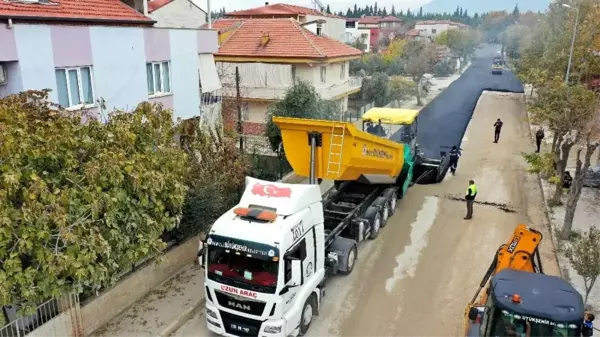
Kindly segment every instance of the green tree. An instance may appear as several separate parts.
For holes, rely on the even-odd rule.
[[[387,74],[381,73],[374,73],[371,77],[363,79],[361,91],[361,95],[363,100],[369,102],[375,102],[375,107],[382,107],[388,104],[390,100],[389,97],[389,78]]]
[[[184,147],[189,154],[187,162],[188,172],[185,178],[185,182],[188,188],[180,225],[174,230],[174,234],[181,238],[189,237],[195,235],[202,231],[207,232],[213,221],[239,202],[238,189],[244,185],[245,178],[250,170],[250,163],[248,159],[237,147],[237,137],[232,134],[225,134],[220,126],[210,128],[194,123],[191,127],[190,137],[184,140]]]
[[[594,92],[581,85],[569,87],[560,82],[551,82],[538,90],[538,94],[531,106],[531,113],[533,120],[549,126],[557,139],[556,145],[553,149],[557,173],[560,181],[556,186],[552,200],[552,204],[561,204],[563,178],[570,152],[574,145],[582,141],[586,130],[596,115],[595,109],[597,102]]]
[[[326,8],[326,12],[327,14],[331,14],[331,10],[329,4],[328,4]]]
[[[140,104],[133,112],[115,111],[102,121],[93,118],[82,124],[81,113],[73,113],[58,109],[47,101],[48,91],[30,91],[0,99],[0,240],[0,305],[16,303],[27,306],[70,292],[93,290],[112,284],[118,274],[143,258],[161,252],[165,245],[160,236],[178,224],[182,211],[186,190],[183,180],[186,173],[186,154],[173,142],[175,131],[172,113],[158,105]]]
[[[567,238],[570,236],[576,209],[583,187],[584,179],[591,165],[591,157],[600,144],[600,127],[598,117],[592,117],[590,123],[580,132],[583,134],[582,138],[584,138],[583,142],[576,152],[576,160],[575,173],[572,185],[569,190],[565,211],[565,216],[562,231],[562,237]],[[581,156],[583,151],[584,153],[583,162]]]
[[[597,227],[592,227],[586,232],[577,232],[570,241],[564,253],[574,270],[583,278],[585,290],[584,300],[584,304],[587,304],[589,295],[597,280],[600,273],[600,231]]]
[[[391,78],[389,82],[389,95],[392,100],[404,101],[412,97],[416,96],[416,86],[414,82],[398,76],[396,76]]]
[[[337,116],[339,112],[334,103],[329,101],[323,100],[310,83],[300,80],[287,90],[283,99],[277,102],[270,107],[265,120],[266,124],[265,133],[269,140],[270,145],[273,151],[278,151],[282,142],[281,133],[276,124],[272,122],[272,117],[289,117],[315,119],[331,120]]]
[[[434,44],[422,41],[411,41],[406,45],[403,57],[406,65],[406,71],[411,77],[417,87],[416,94],[418,106],[422,105],[421,96],[421,86],[424,75],[428,73],[433,73],[435,64],[438,62],[438,55]]]

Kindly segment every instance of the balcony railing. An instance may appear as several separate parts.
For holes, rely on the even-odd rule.
[[[328,100],[336,98],[360,89],[362,85],[362,78],[358,77],[351,77],[344,82],[331,86],[315,86],[316,91],[320,94],[322,98]],[[292,85],[288,86],[273,88],[275,87],[250,87],[242,86],[240,89],[240,96],[244,98],[271,100],[282,100],[286,92]],[[236,91],[235,87],[227,86],[223,88],[223,96],[236,97]]]

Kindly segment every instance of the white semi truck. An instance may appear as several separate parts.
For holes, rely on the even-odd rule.
[[[357,259],[357,245],[362,241],[376,238],[396,208],[398,198],[402,197],[413,181],[413,167],[424,171],[434,167],[446,173],[447,167],[446,160],[436,162],[415,160],[415,143],[410,139],[400,142],[379,138],[358,130],[353,125],[326,121],[314,121],[279,118],[277,122],[282,131],[285,150],[295,171],[309,169],[310,184],[285,184],[247,178],[245,190],[239,204],[221,216],[212,226],[199,251],[200,264],[206,269],[205,280],[206,318],[209,331],[226,336],[296,336],[307,332],[315,315],[318,315],[325,292],[326,278],[336,274],[351,274]],[[331,172],[331,155],[337,153],[346,160],[334,176],[343,178],[336,182],[336,188],[323,200],[317,178],[332,176],[325,173],[324,165]],[[418,112],[412,112],[411,118],[400,119],[402,125],[414,126]],[[306,158],[305,168],[301,158],[292,158],[292,152]],[[337,130],[342,124],[345,131]],[[416,137],[416,131],[408,137]],[[426,171],[422,176],[432,175]]]
[[[242,336],[295,336],[308,330],[314,316],[318,314],[325,289],[324,284],[326,277],[337,273],[348,274],[353,270],[357,257],[357,243],[363,240],[375,238],[396,205],[396,188],[372,187],[361,193],[359,185],[354,186],[354,195],[346,188],[336,193],[338,197],[323,202],[319,185],[299,185],[268,182],[248,177],[246,183],[246,189],[238,205],[222,216],[214,223],[206,240],[205,261],[206,276],[205,281],[206,317],[209,330],[221,335]],[[336,217],[349,217],[347,222],[337,220],[337,226],[330,228]],[[355,215],[345,214],[336,210],[344,207],[352,210]],[[360,185],[364,188],[370,185]]]

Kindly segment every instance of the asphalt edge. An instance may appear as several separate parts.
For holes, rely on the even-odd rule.
[[[546,195],[544,191],[542,179],[539,172],[534,175],[536,175],[541,194],[542,195],[543,211],[547,227],[549,231],[552,244],[555,253],[554,255],[559,271],[559,276],[564,279],[570,282],[570,276],[568,268],[562,268],[559,257],[559,245],[554,228],[552,223],[550,214],[552,212],[548,204]],[[523,96],[525,101],[526,108],[526,112],[527,120],[529,128],[528,132],[531,143],[533,144],[534,138],[531,120],[529,110],[527,107],[527,103],[528,99],[526,94],[524,92]]]
[[[195,303],[194,305],[187,309],[172,322],[159,333],[159,337],[168,337],[174,333],[182,327],[186,323],[192,319],[198,312],[200,312],[205,303],[204,295],[200,300]]]

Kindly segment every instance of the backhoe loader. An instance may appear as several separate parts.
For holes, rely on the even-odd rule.
[[[580,336],[584,315],[584,306],[582,296],[566,281],[558,277],[544,274],[538,248],[543,236],[539,231],[520,224],[516,228],[508,242],[499,247],[475,294],[465,310],[465,337],[486,336],[517,336],[521,337],[546,336],[559,336],[563,337]]]

